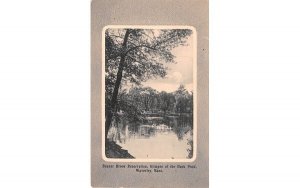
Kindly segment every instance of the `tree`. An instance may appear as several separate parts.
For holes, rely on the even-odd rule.
[[[132,100],[134,100],[135,105],[139,107],[141,109],[145,111],[148,111],[153,108],[153,105],[155,101],[155,98],[157,91],[149,87],[134,87],[129,90],[128,94]]]
[[[174,95],[170,93],[164,92],[166,91],[162,91],[159,96],[160,98],[160,108],[165,114],[168,111],[172,111],[174,107],[175,99]]]
[[[142,96],[144,103],[144,110],[146,111],[150,111],[150,108],[153,107],[154,100],[156,95],[157,91],[149,87],[144,87],[146,88],[142,88],[142,90],[140,94]]]
[[[180,85],[178,89],[175,92],[175,98],[176,100],[175,111],[181,113],[191,111],[187,109],[190,108],[190,104],[192,100],[192,98],[188,92],[184,87],[184,85]]]
[[[106,137],[114,115],[117,103],[118,94],[122,80],[125,82],[130,82],[138,84],[149,79],[150,78],[159,76],[163,78],[166,74],[166,68],[163,62],[168,63],[175,63],[174,56],[171,52],[172,49],[180,45],[184,45],[189,35],[191,35],[192,31],[187,29],[158,30],[146,29],[107,29],[105,33],[105,64],[107,89],[106,94],[109,95],[106,100],[106,108],[105,137]]]

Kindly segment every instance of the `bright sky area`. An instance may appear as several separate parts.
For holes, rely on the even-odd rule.
[[[186,46],[180,46],[172,50],[173,54],[176,58],[175,57],[176,64],[166,64],[167,68],[168,68],[167,72],[167,76],[164,78],[151,79],[147,81],[142,83],[144,87],[145,86],[151,87],[159,91],[173,92],[173,91],[177,90],[180,84],[183,84],[188,91],[192,91],[193,89],[193,38],[192,40],[193,35],[192,35],[188,38]]]

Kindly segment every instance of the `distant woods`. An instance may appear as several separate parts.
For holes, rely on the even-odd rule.
[[[143,117],[146,113],[189,113],[193,109],[188,105],[192,100],[192,94],[188,93],[182,85],[176,92],[170,93],[162,92],[158,92],[151,88],[146,88],[140,87],[141,83],[153,78],[160,77],[164,78],[167,75],[165,63],[175,63],[175,57],[172,53],[172,49],[186,44],[187,39],[193,32],[188,29],[165,29],[161,30],[147,29],[107,29],[105,32],[105,112],[105,136],[107,137],[108,130],[111,126],[112,122],[120,113],[132,120],[137,121]],[[127,92],[122,89],[122,84],[131,83],[137,85]]]
[[[117,112],[125,116],[130,121],[139,121],[144,115],[151,116],[174,115],[184,115],[182,114],[188,115],[193,112],[193,93],[189,93],[182,84],[176,91],[168,93],[164,91],[160,92],[156,91],[156,90],[149,87],[134,87],[128,90],[130,91],[125,90],[120,93],[118,100],[118,104]]]

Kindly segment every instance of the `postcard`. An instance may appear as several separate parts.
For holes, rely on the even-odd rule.
[[[91,162],[92,187],[99,187],[208,187],[208,26],[208,2],[200,0],[186,1],[160,1],[132,0],[116,1],[93,0],[92,4],[91,69]]]

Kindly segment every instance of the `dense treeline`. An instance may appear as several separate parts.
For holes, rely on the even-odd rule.
[[[146,115],[176,115],[189,114],[193,112],[193,93],[186,90],[182,84],[176,91],[168,93],[164,91],[159,92],[151,87],[133,87],[128,90],[122,90],[118,98],[118,104],[115,113],[125,115],[129,120],[134,121],[138,121]]]

